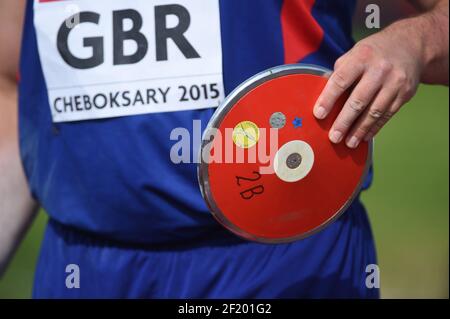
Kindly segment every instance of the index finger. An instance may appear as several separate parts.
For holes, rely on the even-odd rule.
[[[330,112],[341,95],[352,86],[357,79],[362,75],[364,68],[362,64],[358,63],[354,64],[351,59],[347,58],[345,62],[340,64],[331,75],[325,87],[317,100],[313,110],[314,116],[319,119],[324,119]]]

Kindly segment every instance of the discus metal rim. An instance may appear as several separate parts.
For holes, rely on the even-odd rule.
[[[198,155],[197,176],[201,193],[211,213],[218,222],[231,232],[240,237],[252,241],[268,244],[277,244],[288,243],[303,239],[321,231],[341,216],[346,211],[356,198],[361,190],[365,179],[372,164],[373,144],[373,138],[368,141],[368,154],[364,169],[358,184],[350,197],[338,211],[334,215],[317,227],[299,235],[282,238],[270,238],[251,234],[232,223],[217,205],[212,194],[209,180],[208,163],[204,161],[202,155],[205,147],[211,143],[215,136],[211,132],[217,130],[230,109],[245,95],[252,90],[262,84],[270,80],[284,76],[295,74],[305,74],[316,75],[327,78],[331,75],[332,71],[326,68],[320,66],[309,64],[288,64],[270,68],[251,77],[238,86],[221,102],[211,118],[202,136],[202,140]],[[206,137],[212,137],[207,140]],[[209,151],[207,155],[209,157]]]

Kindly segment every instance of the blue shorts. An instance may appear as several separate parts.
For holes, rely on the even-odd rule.
[[[51,219],[48,224],[42,246],[36,272],[33,293],[33,298],[336,298],[379,298],[379,289],[366,287],[366,265],[376,263],[374,244],[366,213],[361,203],[357,199],[347,211],[335,222],[322,231],[306,239],[294,243],[273,245],[243,241],[230,234],[229,240],[206,240],[202,242],[165,246],[136,246],[129,244],[111,242],[66,226]],[[66,285],[66,266],[74,263],[79,269],[79,289]]]

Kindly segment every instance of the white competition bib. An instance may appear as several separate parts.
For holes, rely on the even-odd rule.
[[[41,63],[46,82],[53,121],[60,122],[106,118],[160,112],[178,111],[214,107],[224,98],[219,4],[219,0],[94,0],[34,0],[34,20]]]

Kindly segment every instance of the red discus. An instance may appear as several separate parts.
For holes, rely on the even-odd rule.
[[[329,141],[328,133],[347,96],[342,97],[326,120],[317,120],[313,115],[313,106],[325,85],[330,71],[321,67],[309,65],[287,65],[273,68],[257,75],[242,84],[226,98],[214,114],[203,136],[198,174],[200,187],[204,198],[215,218],[229,230],[242,237],[252,240],[270,243],[288,242],[303,238],[323,228],[345,211],[359,191],[365,176],[370,166],[372,142],[360,144],[359,148],[352,150],[343,143],[336,145]]]

